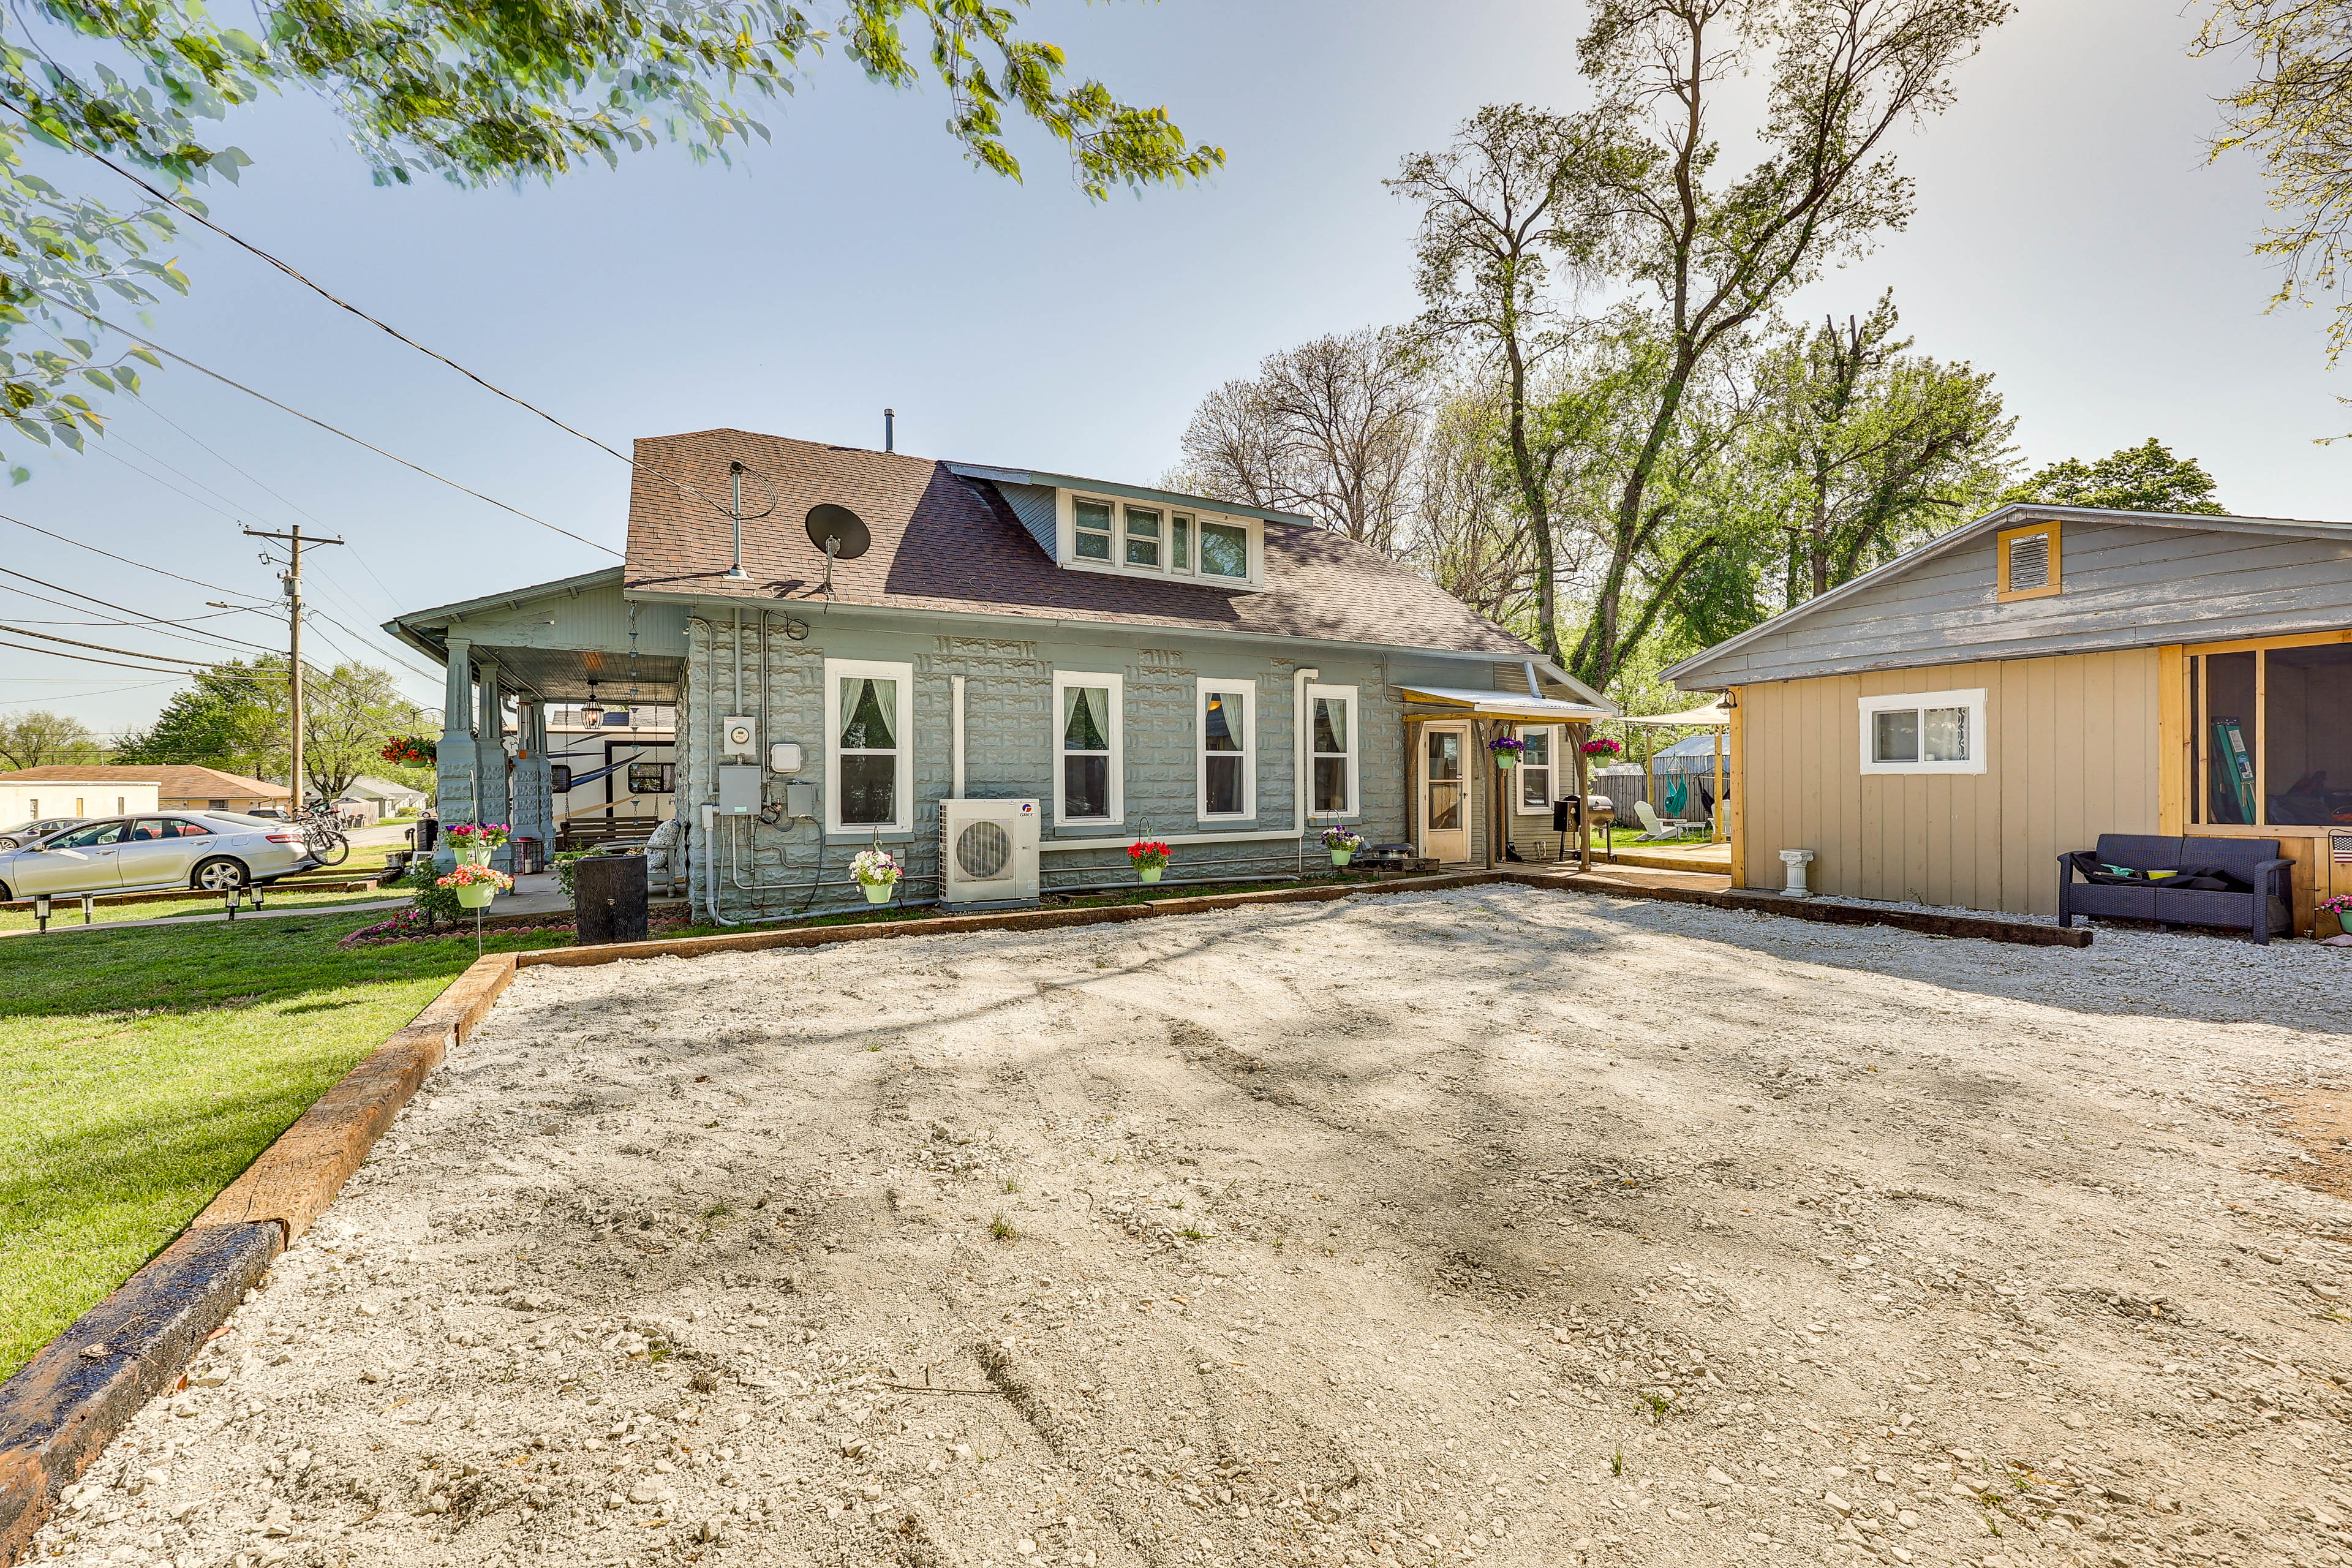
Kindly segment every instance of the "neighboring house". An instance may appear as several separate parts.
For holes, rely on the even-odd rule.
[[[2352,891],[2352,524],[2019,506],[2002,510],[1664,672],[1684,689],[1732,693],[1734,868],[1742,885],[1780,887],[1782,850],[1813,849],[1812,887],[1832,893],[2012,911],[2054,912],[2061,853],[2092,847],[2101,833],[2274,837],[2294,861],[2296,929],[2309,929],[2314,898]]]
[[[158,809],[161,804],[154,784],[92,777],[92,773],[107,771],[91,767],[58,766],[0,773],[0,830],[44,818],[115,816]]]
[[[264,805],[283,811],[289,804],[284,785],[201,765],[55,764],[0,775],[0,783],[14,784],[87,781],[94,786],[84,794],[92,802],[91,811],[74,815],[114,815],[143,809],[247,811]],[[144,803],[101,810],[97,807],[100,798],[111,802],[110,792],[133,785],[146,785],[155,792]]]
[[[1171,845],[1171,880],[1279,875],[1328,862],[1315,836],[1330,825],[1458,864],[1502,853],[1489,839],[1485,741],[1509,725],[1534,728],[1549,764],[1510,784],[1511,796],[1573,790],[1569,728],[1613,711],[1519,641],[1392,560],[1293,516],[1143,487],[718,430],[638,442],[626,566],[403,616],[386,628],[449,670],[438,799],[444,822],[506,819],[535,837],[550,831],[548,707],[579,703],[595,680],[606,700],[676,705],[676,811],[686,819],[697,903],[734,921],[859,900],[848,859],[876,843],[908,863],[905,899],[940,897],[941,802],[1034,798],[1043,888],[1133,883],[1126,846],[1142,837]],[[1548,798],[1506,813],[1541,825],[1541,853],[1558,853]],[[500,745],[507,690],[520,695],[513,751]],[[739,566],[730,518],[739,483],[743,521]],[[850,540],[831,563],[813,536]]]
[[[352,779],[334,803],[341,812],[358,814],[373,824],[404,811],[422,811],[428,801],[426,792],[405,784],[362,774]]]

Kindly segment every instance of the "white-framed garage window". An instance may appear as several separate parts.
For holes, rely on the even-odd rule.
[[[1864,774],[1982,773],[1987,771],[1986,689],[1937,691],[1859,698],[1861,770]]]
[[[1120,675],[1055,671],[1052,701],[1055,721],[1055,821],[1058,824],[1116,825],[1123,820],[1123,680]]]
[[[1514,771],[1517,775],[1514,789],[1515,811],[1520,815],[1550,815],[1562,733],[1558,726],[1522,726],[1517,732],[1526,748],[1520,763]]]
[[[1255,818],[1254,683],[1243,679],[1197,678],[1198,816],[1202,820]]]
[[[1306,689],[1310,749],[1310,815],[1318,817],[1354,817],[1361,815],[1359,789],[1359,687],[1309,684]]]
[[[912,664],[827,658],[824,665],[826,753],[825,758],[826,826],[833,833],[905,833],[912,830],[911,711]]]

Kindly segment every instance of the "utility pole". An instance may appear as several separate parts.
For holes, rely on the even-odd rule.
[[[248,536],[289,542],[290,564],[280,575],[288,600],[289,623],[290,816],[300,816],[307,805],[304,763],[303,672],[300,631],[302,616],[301,583],[302,553],[305,544],[344,544],[342,539],[304,535],[298,522],[289,532],[280,533],[245,528],[242,531]]]

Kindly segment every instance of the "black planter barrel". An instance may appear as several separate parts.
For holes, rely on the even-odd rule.
[[[583,945],[643,941],[648,936],[648,889],[646,862],[643,855],[591,856],[574,862],[573,870],[578,942]]]

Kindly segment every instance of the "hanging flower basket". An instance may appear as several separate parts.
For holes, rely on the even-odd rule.
[[[499,893],[513,889],[514,882],[511,877],[484,864],[462,862],[448,874],[436,879],[436,887],[454,889],[461,907],[476,909],[488,906]]]
[[[1139,840],[1129,846],[1128,850],[1140,883],[1158,883],[1171,858],[1169,847],[1164,841]]]
[[[381,754],[386,762],[405,766],[431,766],[437,763],[437,739],[420,736],[393,737],[383,748]]]
[[[1624,746],[1619,741],[1606,737],[1594,737],[1584,742],[1580,749],[1583,755],[1593,758],[1613,758],[1622,754]]]
[[[1350,830],[1339,826],[1325,829],[1321,837],[1323,844],[1329,852],[1333,867],[1344,867],[1349,864],[1354,854],[1365,847],[1365,839]]]
[[[879,905],[890,902],[904,869],[890,853],[877,847],[860,852],[853,860],[852,870],[869,904]]]
[[[1525,742],[1516,737],[1504,736],[1488,742],[1488,749],[1496,765],[1507,769],[1516,766],[1522,759],[1526,748]]]

